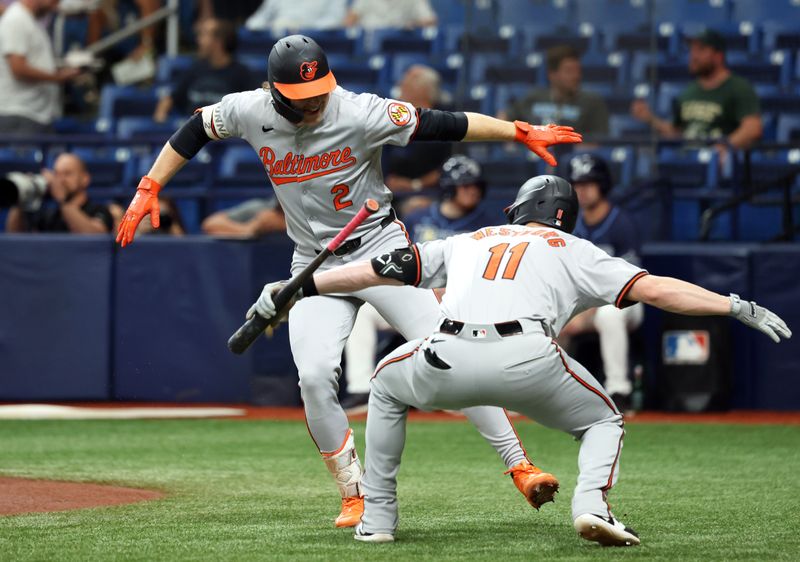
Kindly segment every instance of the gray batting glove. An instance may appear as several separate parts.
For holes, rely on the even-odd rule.
[[[780,317],[764,307],[758,305],[753,301],[742,301],[738,295],[730,293],[731,309],[730,315],[743,323],[749,327],[761,331],[771,338],[775,343],[779,343],[781,337],[787,339],[791,337],[792,333],[786,324]]]
[[[274,295],[282,288],[286,285],[287,281],[278,281],[266,284],[262,290],[261,294],[255,303],[250,308],[247,312],[246,317],[249,320],[253,315],[257,313],[265,319],[272,319],[276,313],[276,306],[273,300]]]

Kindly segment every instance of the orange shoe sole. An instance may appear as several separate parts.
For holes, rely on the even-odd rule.
[[[531,506],[538,510],[543,504],[554,501],[554,498],[559,489],[559,481],[553,476],[546,473],[542,473],[532,480],[526,488],[524,495]]]

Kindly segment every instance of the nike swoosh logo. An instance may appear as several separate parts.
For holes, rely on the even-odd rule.
[[[442,339],[433,339],[429,341],[432,344],[442,342],[446,340]]]
[[[273,127],[264,127],[262,124],[262,132],[266,133],[273,130],[275,128]]]

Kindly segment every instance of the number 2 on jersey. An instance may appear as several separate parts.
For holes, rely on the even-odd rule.
[[[335,210],[339,211],[353,205],[353,202],[350,200],[343,200],[349,193],[349,187],[345,184],[336,184],[331,190],[331,192],[334,196],[333,201]]]
[[[489,249],[491,256],[483,274],[483,278],[492,281],[496,279],[502,261],[507,251],[510,255],[503,272],[502,279],[513,280],[515,277],[521,260],[529,244],[527,241],[514,246],[509,250],[510,244],[504,243],[494,246]]]

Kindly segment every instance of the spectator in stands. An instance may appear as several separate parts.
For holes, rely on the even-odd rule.
[[[438,185],[442,164],[451,154],[451,143],[428,142],[423,144],[411,143],[407,147],[390,146],[384,147],[385,181],[388,188],[396,194],[417,193],[427,189],[434,188]],[[410,103],[417,108],[435,108],[442,109],[441,77],[435,69],[420,64],[410,66],[399,82],[399,99]],[[409,199],[403,206],[405,214],[416,208],[429,205],[432,201],[429,197]]]
[[[589,154],[575,155],[570,161],[569,176],[577,194],[580,208],[580,214],[573,234],[590,241],[613,256],[620,257],[632,263],[639,264],[640,237],[633,219],[621,208],[613,204],[608,198],[613,182],[608,165],[602,158]],[[585,332],[597,332],[599,336],[600,350],[605,376],[605,388],[622,411],[630,409],[632,385],[629,378],[628,351],[629,331],[638,328],[643,319],[643,305],[639,303],[621,310],[612,305],[603,306],[582,313],[573,318],[560,333],[559,340],[562,346],[568,346],[571,337]]]
[[[581,65],[579,52],[571,45],[559,45],[548,49],[546,53],[546,64],[549,88],[536,88],[512,104],[506,113],[508,119],[527,121],[534,124],[563,123],[573,127],[587,137],[594,135],[608,135],[609,113],[605,102],[598,94],[581,90]]]
[[[437,16],[430,4],[429,0],[404,0],[401,4],[395,0],[354,0],[343,23],[348,27],[360,27],[365,29],[388,28],[400,28],[407,29],[433,26],[437,25]]]
[[[404,222],[414,242],[419,243],[474,231],[488,224],[498,224],[500,217],[490,213],[482,203],[486,187],[480,165],[474,160],[462,155],[457,155],[448,159],[441,168],[440,203],[417,211],[406,217]],[[354,326],[345,348],[347,371],[347,388],[349,396],[342,401],[342,406],[354,413],[367,404],[369,390],[369,382],[375,367],[375,357],[377,349],[377,331],[392,328],[370,304],[364,304],[359,310]]]
[[[634,100],[631,110],[634,117],[648,124],[662,136],[668,138],[684,138],[688,140],[719,140],[738,149],[748,148],[761,138],[763,131],[758,98],[751,84],[745,79],[732,73],[726,66],[724,37],[712,30],[707,30],[690,39],[689,61],[688,65],[690,74],[697,78],[678,97],[673,104],[673,115],[671,121],[657,117],[644,100]]]
[[[63,68],[57,69],[52,43],[46,30],[36,21],[56,9],[58,0],[19,0],[9,6],[0,18],[0,98],[3,102],[0,106],[0,134],[25,134],[51,132],[53,121],[62,114],[59,85],[78,77],[81,72],[77,69]]]
[[[6,232],[69,232],[81,234],[99,234],[112,232],[113,219],[108,207],[89,201],[87,190],[92,179],[85,164],[76,154],[63,153],[56,158],[52,171],[46,169],[41,172],[48,184],[48,192],[55,205],[43,205],[38,211],[27,211],[18,206],[12,207],[9,211],[6,224]]]
[[[284,212],[275,198],[265,198],[263,199],[252,199],[230,208],[212,214],[205,219],[201,226],[204,233],[214,236],[238,238],[255,238],[270,232],[285,231],[286,227]]]
[[[243,91],[258,87],[261,82],[248,68],[235,60],[233,56],[236,46],[236,31],[232,23],[220,20],[211,19],[199,22],[197,27],[198,59],[178,80],[170,95],[166,95],[159,100],[153,116],[155,121],[162,122],[168,118],[170,111],[174,108],[184,115],[189,115],[197,108],[218,102],[223,96],[232,91]]]
[[[277,34],[285,34],[285,30],[316,29],[329,29],[342,27],[347,8],[347,0],[264,0],[260,7],[247,20],[245,26],[252,30],[264,30],[271,29]]]

